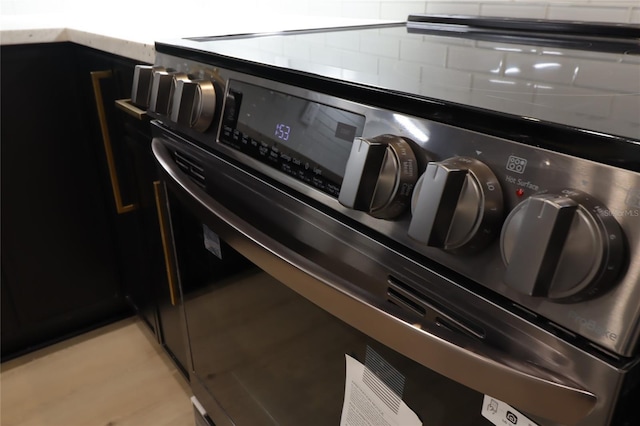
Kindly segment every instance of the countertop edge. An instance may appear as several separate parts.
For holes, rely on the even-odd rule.
[[[71,42],[138,61],[151,64],[155,59],[155,51],[154,42],[146,42],[106,35],[83,30],[65,27],[37,28],[13,28],[7,29],[3,26],[0,32],[0,45],[7,45],[35,44],[44,43]]]

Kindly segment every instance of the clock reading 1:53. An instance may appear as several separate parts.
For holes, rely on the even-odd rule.
[[[287,141],[289,138],[291,128],[285,124],[281,123],[277,123],[279,124],[276,124],[275,135],[278,139],[285,141]]]

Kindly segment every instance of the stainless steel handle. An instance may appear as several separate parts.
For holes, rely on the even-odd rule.
[[[167,233],[168,225],[164,210],[162,203],[162,185],[160,181],[154,181],[153,184],[160,231],[165,262],[165,266],[170,297],[170,301],[173,306],[176,306],[178,300],[175,282],[175,271],[170,249],[170,242]]]
[[[237,250],[261,268],[304,297],[340,319],[400,353],[434,371],[477,391],[502,400],[526,412],[563,424],[574,424],[589,414],[597,402],[595,395],[580,388],[569,380],[481,344],[465,336],[440,330],[427,330],[399,318],[349,292],[349,287],[342,278],[322,268],[265,234],[237,216],[211,197],[183,173],[175,164],[161,140],[156,138],[152,144],[154,154],[163,171],[183,191],[199,203],[215,223],[217,232]]]
[[[131,116],[141,121],[147,116],[146,111],[141,109],[137,107],[132,103],[131,99],[120,99],[115,101],[116,107],[125,112]]]
[[[98,116],[100,124],[104,147],[112,188],[116,209],[118,214],[124,214],[136,210],[137,206],[133,204],[124,205],[121,196],[119,180],[117,173],[108,126],[100,82],[103,79],[112,77],[112,72],[108,70],[106,71],[96,71],[90,73],[91,77]]]

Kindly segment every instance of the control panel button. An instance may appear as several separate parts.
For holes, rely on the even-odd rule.
[[[173,80],[173,92],[171,101],[170,116],[170,120],[179,124],[190,127],[197,131],[202,132],[206,131],[212,123],[216,107],[216,93],[213,83],[209,80],[194,80],[178,78]]]
[[[624,255],[624,247],[622,230],[616,220],[610,215],[605,214],[606,208],[599,202],[583,192],[567,189],[557,194],[537,194],[519,203],[506,219],[501,236],[501,248],[503,261],[508,266],[503,280],[508,286],[530,296],[541,297],[563,302],[576,302],[594,297],[609,289],[615,282],[620,272]]]
[[[418,181],[412,200],[412,218],[408,233],[411,238],[428,245],[453,252],[473,252],[484,247],[497,236],[503,217],[503,198],[501,188],[496,177],[487,165],[473,158],[467,157],[454,157],[441,162],[430,162],[425,171]]]
[[[388,219],[395,218],[405,211],[409,205],[411,195],[419,174],[417,161],[409,142],[402,137],[391,135],[381,135],[371,139],[355,138],[346,168],[343,182],[338,199],[341,204],[347,207],[366,212],[375,218]]]

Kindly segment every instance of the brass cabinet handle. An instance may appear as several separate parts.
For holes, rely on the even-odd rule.
[[[116,208],[118,215],[136,210],[137,205],[133,204],[124,205],[122,199],[120,190],[119,181],[116,169],[112,146],[108,127],[106,114],[103,101],[102,91],[100,85],[100,80],[112,77],[112,72],[109,70],[105,71],[100,71],[90,72],[91,76],[98,115],[100,124],[104,147]]]
[[[167,233],[168,226],[164,211],[165,211],[162,204],[161,185],[160,181],[153,181],[158,218],[163,249],[170,295],[171,305],[176,306],[178,300],[175,282],[175,277],[173,263],[171,256],[169,241]]]
[[[137,107],[131,103],[131,99],[120,99],[115,101],[116,107],[130,115],[135,118],[141,121],[148,116],[147,115],[146,111],[141,109]]]

